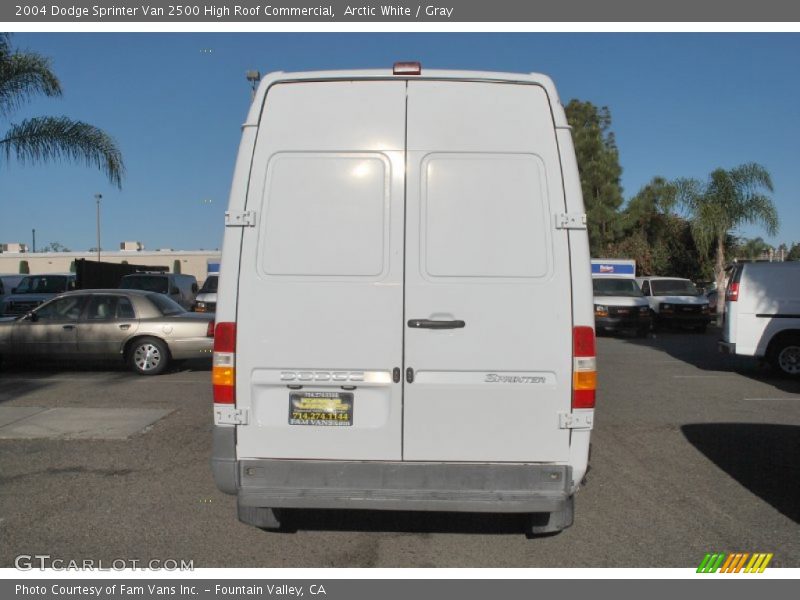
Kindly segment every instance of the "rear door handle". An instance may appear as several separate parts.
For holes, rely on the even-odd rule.
[[[71,330],[75,328],[75,326],[73,325],[63,325],[63,329],[66,330]]]
[[[127,330],[132,326],[129,324],[120,324],[119,327],[122,330]]]
[[[408,321],[408,327],[415,328],[442,329],[450,329],[465,328],[465,321],[461,320],[442,320],[420,319],[412,319]]]

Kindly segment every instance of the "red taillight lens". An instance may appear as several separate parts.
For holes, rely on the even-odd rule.
[[[595,407],[596,397],[596,355],[595,334],[593,328],[588,326],[576,326],[573,330],[573,384],[572,409],[590,409]]]
[[[222,352],[231,353],[235,352],[236,324],[232,322],[221,322],[216,324],[214,335],[214,344],[213,348],[214,352]]]
[[[212,372],[213,395],[214,403],[221,404],[235,404],[235,363],[236,325],[232,322],[221,322],[216,325],[214,335],[214,350]]]
[[[726,301],[738,301],[739,289],[739,282],[730,282],[726,291],[726,295],[725,297]]]
[[[393,75],[421,75],[421,63],[414,61],[406,61],[404,62],[398,62],[394,63],[393,68]]]

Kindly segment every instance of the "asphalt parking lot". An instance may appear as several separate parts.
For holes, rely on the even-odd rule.
[[[293,514],[291,533],[268,533],[237,522],[234,498],[217,492],[209,472],[211,406],[208,363],[188,363],[179,370],[157,377],[138,377],[121,366],[95,369],[57,366],[7,368],[0,373],[0,409],[14,409],[0,425],[0,566],[11,566],[18,554],[46,554],[66,560],[192,560],[197,567],[696,567],[707,551],[774,552],[772,567],[800,567],[800,382],[782,379],[752,362],[716,354],[716,330],[704,334],[667,332],[645,339],[603,337],[598,340],[599,392],[590,473],[576,501],[575,526],[556,536],[526,540],[518,516],[389,512],[299,511]],[[51,431],[47,438],[26,419],[73,413],[78,409],[95,409],[102,431],[105,414],[141,419],[105,440],[85,431]]]

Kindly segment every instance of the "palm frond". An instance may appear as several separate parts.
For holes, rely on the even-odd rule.
[[[11,127],[0,142],[0,150],[7,160],[14,158],[23,163],[30,163],[57,160],[67,160],[75,162],[82,162],[90,166],[96,166],[103,171],[112,183],[120,188],[124,170],[121,153],[113,139],[101,130],[84,122],[74,121],[66,117],[40,117],[25,120]]]
[[[61,95],[61,85],[51,69],[49,58],[31,52],[17,52],[13,54],[4,56],[0,52],[0,114],[7,115],[36,95],[57,96]]]

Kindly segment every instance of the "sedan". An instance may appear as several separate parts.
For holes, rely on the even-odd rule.
[[[173,300],[161,294],[146,291],[109,289],[105,290],[86,290],[64,293],[20,317],[0,320],[0,357],[34,359],[66,359],[93,360],[121,358],[139,375],[156,375],[165,371],[172,361],[212,356],[214,320],[212,315],[188,312]]]

